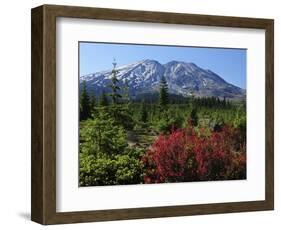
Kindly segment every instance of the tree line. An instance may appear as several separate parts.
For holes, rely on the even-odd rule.
[[[87,86],[86,81],[82,81],[82,87],[80,95],[80,120],[85,120],[91,117],[96,109],[99,107],[111,106],[116,107],[117,105],[133,103],[139,103],[131,99],[129,93],[129,86],[127,78],[123,87],[120,87],[119,81],[117,77],[116,63],[113,63],[114,65],[112,72],[111,82],[108,86],[110,93],[106,93],[104,88],[98,99],[92,91],[90,95],[87,90]],[[174,95],[169,94],[167,81],[163,75],[159,84],[159,89],[158,93],[157,102],[152,104],[158,104],[160,111],[166,110],[168,104],[186,104],[191,107],[196,108],[202,107],[213,108],[231,108],[232,105],[230,101],[225,97],[222,99],[218,97],[196,97],[192,95],[185,97]],[[150,104],[144,99],[140,100],[141,111],[141,115],[142,121],[147,121],[147,104]],[[195,112],[193,110],[193,115]]]

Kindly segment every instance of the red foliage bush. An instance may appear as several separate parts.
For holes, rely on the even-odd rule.
[[[151,183],[176,182],[193,181],[218,180],[246,179],[246,157],[245,140],[241,139],[240,131],[232,127],[225,125],[220,132],[210,132],[203,129],[195,131],[190,122],[188,128],[184,129],[173,130],[168,136],[160,135],[155,141],[142,159],[145,168],[144,183]]]

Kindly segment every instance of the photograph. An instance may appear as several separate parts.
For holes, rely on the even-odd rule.
[[[247,56],[247,49],[237,48],[211,47],[198,47],[155,44],[140,44],[108,43],[89,41],[78,41],[78,57],[79,105],[77,105],[79,113],[79,187],[115,185],[130,185],[170,183],[206,182],[232,180],[247,180],[246,134],[247,120],[246,108]]]

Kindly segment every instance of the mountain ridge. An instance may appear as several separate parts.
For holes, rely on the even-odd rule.
[[[117,76],[120,86],[123,86],[127,80],[129,87],[129,93],[132,98],[138,95],[138,94],[158,91],[161,78],[164,76],[167,82],[169,93],[176,94],[183,96],[188,96],[193,95],[199,97],[209,97],[213,96],[218,97],[225,97],[229,99],[244,99],[246,95],[246,90],[227,82],[220,76],[211,70],[202,68],[191,62],[186,62],[173,60],[165,64],[162,64],[155,60],[145,59],[130,64],[117,67],[116,70],[118,71]],[[110,92],[107,86],[111,83],[111,69],[90,74],[87,74],[80,77],[80,85],[84,80],[86,83],[87,89],[90,93],[94,93],[99,96],[103,90],[106,92]]]

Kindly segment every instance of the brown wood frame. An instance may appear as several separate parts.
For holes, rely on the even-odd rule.
[[[274,66],[274,21],[270,19],[264,19],[232,17],[154,12],[121,10],[111,9],[65,6],[49,5],[45,5],[32,9],[32,130],[32,154],[31,161],[32,165],[31,210],[31,220],[43,224],[52,224],[99,221],[163,217],[206,214],[269,210],[274,210],[274,76],[273,72]],[[95,19],[116,20],[139,22],[163,23],[231,27],[264,29],[266,33],[266,55],[265,59],[266,69],[266,151],[266,159],[265,163],[266,169],[265,201],[258,201],[223,203],[158,207],[138,208],[112,210],[94,211],[65,212],[61,213],[56,212],[56,21],[56,17],[65,17]]]

